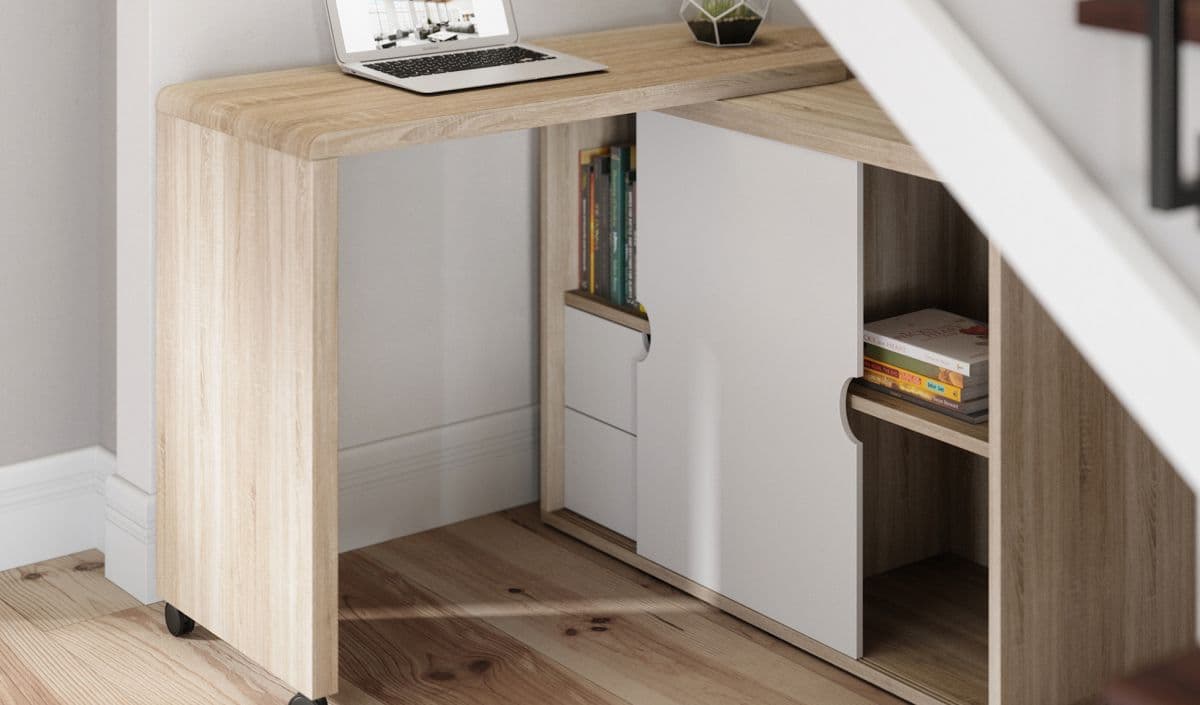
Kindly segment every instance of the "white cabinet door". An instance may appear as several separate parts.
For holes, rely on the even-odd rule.
[[[861,255],[859,168],[856,163],[751,136],[656,113],[638,117],[638,296],[648,310],[653,335],[649,355],[638,367],[637,535],[639,554],[857,659],[861,653],[860,450],[845,421],[844,387],[861,369]]]

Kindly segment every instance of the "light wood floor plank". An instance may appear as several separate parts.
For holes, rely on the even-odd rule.
[[[893,705],[904,705],[906,701],[895,697],[858,678],[771,635],[717,608],[701,602],[677,589],[650,576],[543,523],[538,505],[532,504],[501,512],[497,514],[517,525],[606,570],[638,584],[680,610],[686,606],[694,616],[700,616],[734,635],[769,651],[776,656],[791,662],[794,666],[835,683],[849,691],[856,693],[869,702]]]
[[[92,550],[0,573],[0,599],[36,628],[45,631],[59,628],[141,605],[137,600],[104,578],[104,557],[100,552]]]
[[[342,676],[385,705],[415,705],[419,703],[454,705],[525,705],[529,703],[593,705],[624,705],[622,701],[574,675],[508,635],[490,627],[481,621],[454,616],[442,600],[360,553],[343,556],[341,563],[342,600],[341,604]]]
[[[694,600],[666,599],[635,581],[603,569],[588,560],[536,536],[502,517],[491,516],[364,550],[369,555],[455,603],[464,613],[472,614],[505,631],[633,703],[757,703],[762,704],[899,702],[875,690],[871,697],[802,668],[706,619],[707,608]]]

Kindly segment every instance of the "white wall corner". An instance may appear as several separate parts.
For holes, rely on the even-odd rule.
[[[146,604],[157,601],[155,527],[156,498],[153,493],[148,493],[117,474],[111,474],[107,479],[105,490],[106,504],[104,514],[104,544],[106,556],[106,578]]]
[[[100,446],[86,448],[36,459],[0,468],[0,571],[103,546],[104,485],[116,470],[115,456]]]
[[[340,550],[347,551],[535,501],[538,495],[537,466],[537,406],[529,406],[341,451],[339,459]]]

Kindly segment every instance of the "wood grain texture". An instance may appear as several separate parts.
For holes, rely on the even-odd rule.
[[[650,326],[648,319],[643,315],[639,315],[629,310],[615,306],[597,297],[578,291],[566,291],[564,295],[564,303],[569,307],[578,309],[612,322],[643,333],[650,333]]]
[[[108,581],[95,579],[94,573],[104,574],[104,555],[98,551],[92,550],[0,573],[0,600],[9,606],[15,614],[38,629],[45,631],[60,628],[98,616],[138,606],[140,602]]]
[[[334,65],[201,81],[169,87],[159,95],[158,108],[162,112],[281,151],[314,160],[383,151],[408,145],[586,120],[845,80],[846,68],[814,29],[765,26],[753,47],[729,52],[698,45],[680,22],[667,25],[632,28],[536,41],[539,45],[609,65],[608,73],[520,84],[433,96],[422,96],[342,74]]]
[[[626,701],[640,705],[722,705],[733,702],[779,705],[795,703],[863,703],[873,699],[809,672],[705,618],[705,607],[692,599],[663,599],[660,594],[576,555],[575,551],[551,545],[508,520],[493,516],[363,551],[371,558],[448,599],[465,616],[471,616],[533,647]]]
[[[945,555],[928,559],[868,579],[865,586],[866,621],[864,661],[909,682],[945,702],[966,705],[984,705],[987,701],[988,668],[987,595],[987,570],[962,558]]]
[[[607,145],[634,143],[636,136],[636,121],[632,114],[553,126],[540,130],[540,160],[539,312],[540,485],[540,500],[543,511],[556,511],[564,507],[565,379],[565,326],[564,293],[578,287],[578,234],[579,222],[578,163],[580,150]]]
[[[984,320],[988,313],[988,245],[985,239],[940,182],[864,165],[862,181],[863,273],[863,317],[869,322],[929,307],[939,308]],[[968,454],[943,444],[947,439],[930,434],[937,442],[926,440],[885,420],[855,415],[855,432],[864,445],[864,567],[869,575],[958,549],[974,562],[987,563],[986,546],[975,538],[986,534],[986,504],[953,501],[987,496],[987,458]],[[963,443],[975,451],[982,450],[979,436]],[[964,483],[975,489],[963,492]]]
[[[157,422],[159,437],[158,587],[163,597],[304,694],[319,698],[337,690],[337,658],[337,166],[335,162],[308,162],[167,116],[160,116],[158,150]]]
[[[990,626],[990,702],[996,705],[1079,702],[1096,697],[1109,680],[1135,671],[1191,646],[1195,636],[1195,524],[1193,495],[998,254],[992,254],[992,358],[1001,362],[992,372]]]
[[[341,567],[342,674],[332,705],[518,705],[724,705],[731,702],[776,705],[902,705],[898,699],[542,525],[534,506],[512,513],[487,517],[343,555]],[[36,601],[60,608],[46,612],[53,622],[68,622],[73,603],[55,601],[51,582],[33,581],[28,587],[0,586],[0,703],[7,705],[72,705],[89,702],[111,702],[126,705],[275,705],[286,702],[292,690],[203,628],[180,640],[169,635],[162,624],[162,605],[122,609],[45,632],[6,606],[12,588],[46,592]],[[100,572],[81,573],[80,582],[102,596],[108,589]]]
[[[1077,16],[1079,24],[1142,34],[1148,34],[1150,0],[1084,0],[1077,3]],[[1183,19],[1180,26],[1181,37],[1185,41],[1200,42],[1200,0],[1179,0],[1183,10]]]
[[[986,458],[989,451],[988,424],[970,424],[919,406],[859,384],[851,385],[848,396],[849,405],[852,410],[890,423]]]
[[[1193,649],[1184,654],[1154,666],[1134,676],[1118,681],[1106,688],[1104,701],[1109,705],[1188,705],[1200,701],[1200,650]]]
[[[931,696],[928,692],[862,661],[854,659],[719,593],[676,573],[638,554],[627,546],[627,542],[611,541],[601,533],[594,532],[587,522],[582,522],[564,512],[542,513],[541,520],[547,525],[627,565],[630,569],[644,573],[693,597],[748,625],[747,629],[758,629],[821,659],[835,667],[917,705],[944,705],[941,700]]]
[[[937,178],[934,173],[858,80],[850,80],[805,88],[671,108],[663,111],[681,117],[752,134],[784,143],[805,147],[871,165],[931,179]]]
[[[527,644],[481,621],[406,577],[415,571],[401,570],[377,559],[378,552],[358,552],[346,555],[341,562],[342,593],[340,601],[345,677],[374,699],[386,705],[418,702],[489,703],[513,705],[559,702],[583,705],[617,705],[625,702],[531,648]],[[428,567],[440,574],[436,559]],[[409,549],[401,549],[401,555],[409,555]]]

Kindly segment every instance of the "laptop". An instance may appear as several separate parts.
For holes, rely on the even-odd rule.
[[[607,66],[520,42],[510,0],[326,0],[338,65],[346,73],[418,93],[430,94],[604,71]]]

